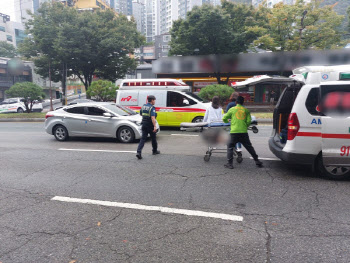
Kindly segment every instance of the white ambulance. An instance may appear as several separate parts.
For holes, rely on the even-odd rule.
[[[120,105],[125,106],[138,112],[144,104],[147,103],[147,97],[153,94],[156,98],[156,102],[157,120],[160,126],[170,126],[179,127],[182,122],[201,122],[210,103],[207,103],[196,95],[190,92],[191,88],[185,83],[181,81],[173,79],[128,79],[122,81],[116,96],[116,103]]]
[[[310,165],[316,171],[321,175],[328,178],[340,180],[350,177],[350,114],[344,115],[340,117],[328,116],[321,111],[320,103],[329,93],[340,92],[344,94],[350,93],[350,65],[342,66],[311,66],[298,68],[293,71],[294,75],[284,82],[281,78],[279,83],[287,85],[280,97],[273,114],[273,131],[269,141],[270,150],[279,158],[284,161],[290,163]],[[342,103],[350,106],[350,103],[345,100],[350,96],[345,96]],[[264,84],[263,79],[253,84]],[[282,139],[284,131],[286,134],[286,140]],[[277,79],[274,83],[278,83]]]

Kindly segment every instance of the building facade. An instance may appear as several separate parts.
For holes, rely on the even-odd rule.
[[[10,16],[9,16],[5,14],[0,14],[0,41],[4,41],[16,47],[23,41],[26,36],[24,29],[24,27],[21,23],[17,22],[11,21]]]
[[[163,57],[167,57],[170,50],[170,45],[171,35],[168,33],[156,36],[155,37],[155,59],[158,59]]]
[[[143,0],[133,0],[132,4],[132,8],[133,16],[135,20],[137,25],[137,29],[142,35],[146,36],[146,18],[147,20],[146,12],[146,8],[145,1]]]
[[[114,0],[115,2],[115,9],[117,12],[118,13],[125,14],[123,15],[129,16],[133,15],[133,1],[131,0]]]

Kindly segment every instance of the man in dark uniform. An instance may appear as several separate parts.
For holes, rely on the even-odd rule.
[[[152,141],[152,149],[153,155],[160,154],[160,151],[157,150],[158,147],[156,137],[157,128],[156,125],[156,111],[154,106],[155,104],[156,100],[155,96],[151,95],[149,95],[147,99],[148,103],[143,105],[140,111],[140,115],[142,116],[142,136],[140,142],[138,146],[136,157],[139,159],[143,159],[141,153],[144,146],[144,145],[149,133]]]

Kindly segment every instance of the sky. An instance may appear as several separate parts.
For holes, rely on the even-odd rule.
[[[0,13],[7,14],[5,15],[10,15],[11,19],[11,21],[15,21],[15,17],[14,6],[15,2],[18,2],[18,0],[0,0]]]

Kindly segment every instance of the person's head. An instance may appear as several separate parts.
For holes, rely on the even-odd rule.
[[[153,105],[154,105],[156,101],[156,97],[152,95],[149,95],[147,99],[148,100],[148,104],[149,103]]]
[[[220,100],[218,96],[214,96],[212,99],[212,106],[213,108],[218,109],[220,106]]]
[[[236,101],[237,97],[238,97],[238,93],[237,92],[233,92],[230,97],[229,100],[233,102]]]
[[[238,96],[236,102],[238,104],[243,105],[244,103],[244,97],[240,96]]]

